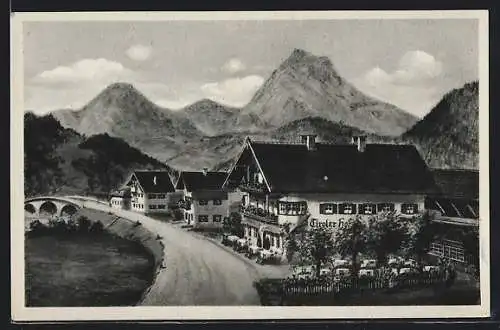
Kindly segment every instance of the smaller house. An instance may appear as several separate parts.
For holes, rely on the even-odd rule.
[[[112,191],[110,195],[110,206],[113,208],[128,210],[130,210],[131,204],[131,191],[130,187],[126,187],[115,191]]]
[[[183,192],[184,196],[184,200],[180,204],[182,210],[183,208],[184,220],[195,228],[222,228],[223,219],[229,215],[229,206],[228,193],[222,190],[222,186],[226,178],[226,172],[209,172],[206,168],[201,172],[182,172],[176,184],[176,189]]]
[[[172,181],[167,171],[134,171],[125,185],[125,187],[129,187],[131,192],[131,210],[143,213],[169,213],[169,207],[175,206],[178,201]]]

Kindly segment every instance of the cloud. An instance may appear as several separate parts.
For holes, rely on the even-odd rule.
[[[440,76],[442,72],[442,63],[436,60],[432,55],[420,50],[406,52],[399,61],[397,69],[393,73],[388,73],[379,67],[376,67],[368,71],[365,75],[366,82],[371,85],[376,85],[380,83],[405,84],[416,84],[428,82]]]
[[[231,74],[237,73],[245,70],[246,68],[245,64],[239,59],[237,58],[232,58],[225,63],[222,68],[225,71]]]
[[[257,75],[251,75],[240,78],[231,78],[218,82],[207,83],[201,86],[201,91],[203,92],[204,96],[218,102],[233,106],[242,106],[246,105],[257,90],[264,82],[264,78]]]
[[[153,50],[152,47],[148,46],[140,45],[135,45],[126,50],[126,55],[133,60],[138,61],[144,61],[148,59],[151,55]]]
[[[76,62],[68,66],[59,66],[53,69],[41,72],[33,80],[33,82],[46,84],[69,83],[78,83],[84,81],[89,81],[116,80],[129,77],[133,74],[132,71],[126,68],[121,63],[101,58],[96,59],[84,59]]]
[[[435,59],[432,55],[420,50],[406,52],[401,58],[395,70],[391,72],[387,72],[378,66],[367,71],[363,76],[358,78],[353,81],[359,89],[371,96],[393,104],[406,110],[420,117],[426,114],[439,100],[446,89],[443,74],[443,66],[441,62]]]

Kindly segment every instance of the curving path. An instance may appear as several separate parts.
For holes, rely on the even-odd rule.
[[[143,300],[142,304],[151,306],[180,305],[216,305],[220,306],[239,305],[260,305],[258,294],[252,285],[253,281],[261,276],[278,275],[283,269],[271,266],[261,266],[248,261],[224,249],[205,238],[188,232],[176,226],[130,211],[114,209],[100,203],[88,200],[84,203],[86,207],[114,213],[119,216],[135,221],[139,220],[148,229],[162,236],[165,248],[166,262],[166,268],[160,270],[150,291]]]

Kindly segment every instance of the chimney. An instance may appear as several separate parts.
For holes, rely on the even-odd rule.
[[[353,136],[352,139],[352,143],[356,145],[357,145],[357,150],[360,152],[364,152],[366,148],[366,143],[367,137],[364,135],[360,135],[358,136]]]
[[[203,170],[203,175],[206,176],[208,172],[208,168],[206,167],[204,167]]]
[[[308,135],[301,135],[301,143],[306,145],[308,150],[315,150],[316,148],[316,135],[310,134],[306,134]]]

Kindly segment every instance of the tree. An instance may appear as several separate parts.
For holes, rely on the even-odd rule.
[[[88,232],[90,228],[91,224],[91,221],[85,216],[80,216],[77,220],[79,232]]]
[[[328,261],[332,254],[334,245],[333,234],[331,230],[325,227],[319,227],[313,228],[305,232],[302,239],[296,242],[297,246],[298,259],[297,261],[298,265],[307,265],[314,264],[316,276],[319,277],[322,266],[324,264]]]
[[[350,256],[352,261],[354,277],[358,275],[357,270],[357,259],[360,253],[364,252],[366,250],[369,237],[368,231],[368,227],[362,220],[360,216],[354,218],[350,218],[345,222],[341,224],[335,234],[334,247],[340,253],[343,258]]]
[[[369,219],[367,234],[368,236],[368,249],[374,252],[375,255],[379,264],[384,262],[387,255],[397,252],[402,246],[406,239],[406,228],[404,224],[395,213],[389,213],[383,212]]]
[[[242,219],[241,215],[237,212],[232,212],[229,217],[225,218],[223,222],[223,228],[224,232],[229,233],[233,235],[235,235],[239,237],[243,237],[244,233],[244,231],[242,223],[241,224]]]
[[[430,249],[430,245],[435,239],[437,230],[430,213],[427,211],[414,217],[406,222],[407,237],[403,245],[403,252],[408,257],[414,257],[420,263]]]

